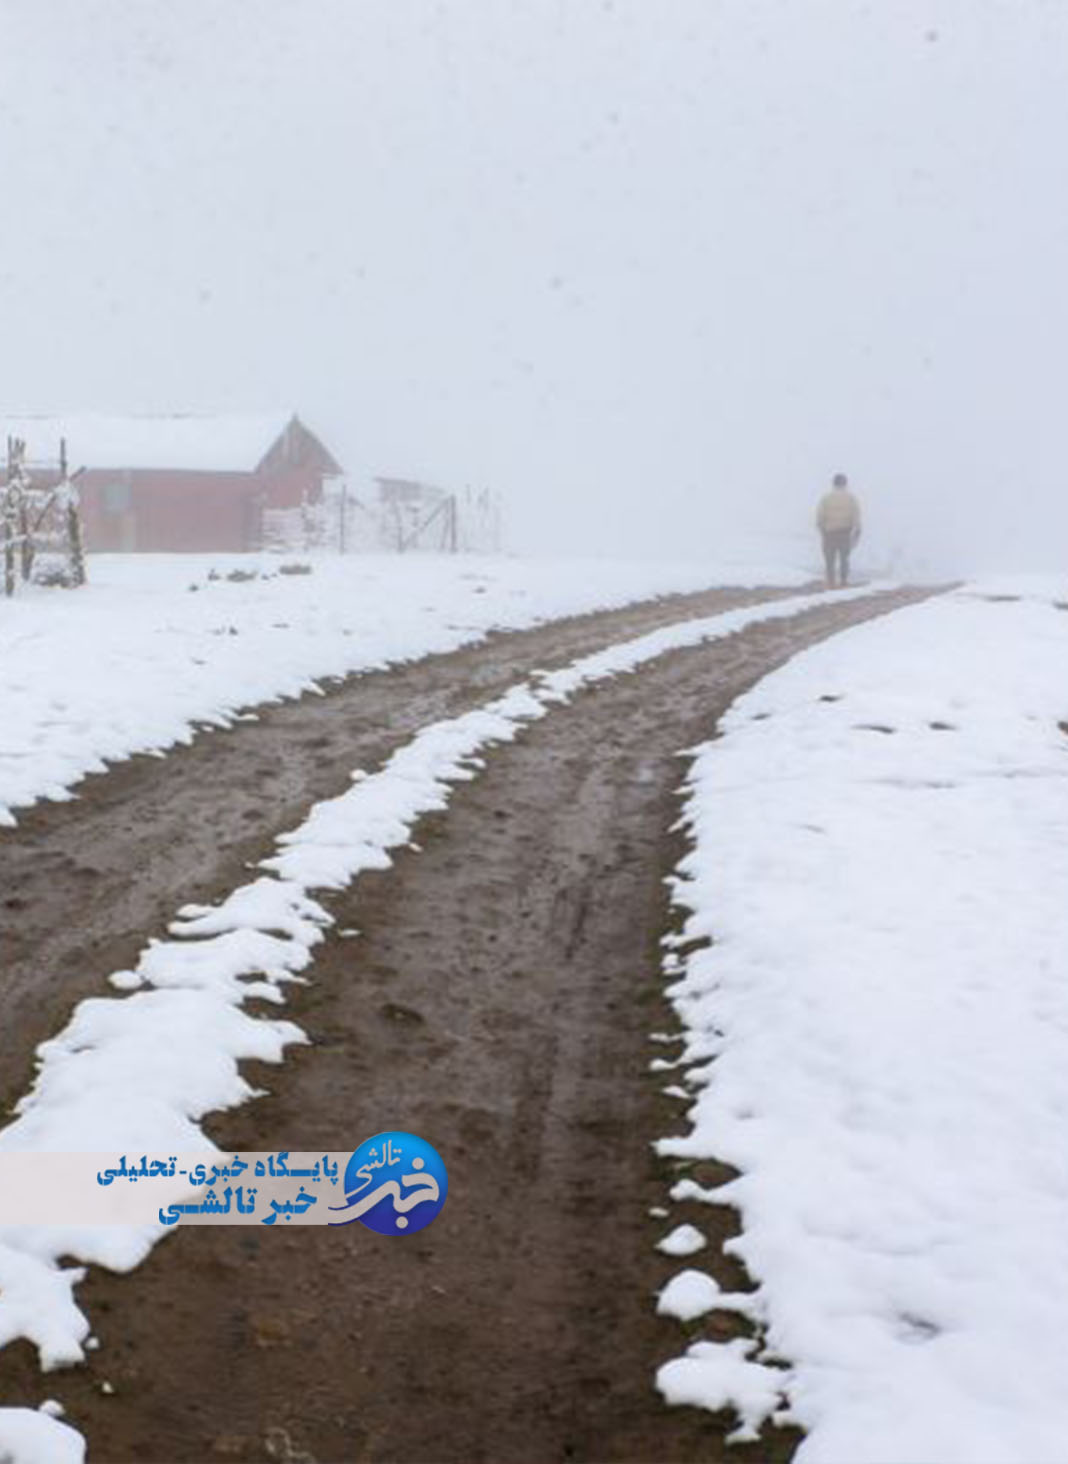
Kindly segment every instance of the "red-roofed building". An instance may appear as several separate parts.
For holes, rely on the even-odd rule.
[[[35,462],[55,463],[63,439],[81,497],[83,533],[86,549],[101,551],[242,551],[262,548],[264,512],[273,509],[291,509],[321,501],[325,479],[341,476],[342,469],[320,440],[295,416],[203,417],[191,416],[114,418],[85,414],[64,418],[32,417],[0,419],[0,436],[24,439],[31,473]]]

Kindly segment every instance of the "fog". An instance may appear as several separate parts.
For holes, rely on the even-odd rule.
[[[344,463],[355,483],[374,471],[502,491],[514,548],[694,555],[746,531],[808,533],[815,499],[834,470],[848,472],[867,510],[869,552],[937,571],[1063,565],[1068,543],[1064,432],[1068,233],[1068,8],[1053,0],[442,0],[0,0],[0,148],[4,193],[0,278],[0,410],[225,411],[296,408]]]

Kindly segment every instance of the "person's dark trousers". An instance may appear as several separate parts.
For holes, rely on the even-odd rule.
[[[836,585],[845,586],[848,582],[850,553],[852,545],[852,530],[842,530],[826,531],[823,535],[823,549],[825,562],[827,586],[832,588]]]

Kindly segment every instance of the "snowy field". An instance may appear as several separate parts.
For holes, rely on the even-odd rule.
[[[242,555],[100,555],[90,558],[90,586],[77,592],[37,589],[0,606],[0,823],[13,821],[12,810],[45,797],[61,799],[78,779],[114,760],[188,741],[196,724],[225,723],[242,707],[307,691],[317,680],[450,650],[482,638],[491,628],[518,629],[557,617],[614,607],[636,599],[704,589],[714,585],[802,584],[812,573],[783,555],[784,563],[721,559],[686,563],[411,556],[302,557],[312,574],[281,574],[282,559]],[[227,574],[261,573],[270,577],[230,581]]]
[[[723,1297],[695,1254],[661,1296],[661,1309],[688,1318],[718,1307],[751,1312],[760,1326],[761,1343],[696,1344],[658,1374],[666,1398],[716,1408],[732,1400],[748,1427],[779,1408],[809,1434],[796,1457],[805,1464],[1013,1464],[1068,1460],[1068,1402],[1063,1375],[1068,1329],[1068,604],[1068,584],[1032,582],[974,586],[846,632],[800,656],[739,701],[694,765],[687,814],[695,842],[676,890],[689,938],[712,937],[714,945],[666,961],[687,1041],[690,1133],[661,1142],[664,1155],[722,1160],[741,1176],[715,1191],[681,1179],[672,1197],[737,1206],[744,1229],[732,1248],[759,1287],[752,1296]],[[677,1249],[692,1252],[702,1239],[683,1232]]]
[[[743,1435],[775,1415],[805,1428],[798,1464],[1012,1464],[1068,1459],[1060,1358],[1068,1336],[1068,881],[1068,585],[1007,581],[970,587],[845,632],[801,655],[738,702],[694,765],[687,810],[695,842],[675,894],[688,919],[681,941],[711,935],[713,946],[665,959],[688,1044],[672,1086],[687,1084],[691,1132],[661,1141],[662,1154],[727,1162],[740,1177],[715,1191],[681,1178],[672,1197],[736,1206],[744,1227],[733,1247],[758,1289],[726,1296],[714,1282],[702,1234],[679,1226],[661,1247],[679,1261],[659,1309],[694,1322],[716,1308],[750,1315],[760,1341],[693,1345],[657,1375],[668,1400],[738,1410]],[[314,895],[387,865],[423,813],[446,807],[453,784],[476,775],[486,752],[591,683],[634,670],[667,651],[826,602],[822,593],[671,625],[523,683],[484,707],[422,729],[379,770],[313,810],[246,884],[217,907],[177,911],[171,939],[147,945],[135,970],[112,973],[113,996],[81,1002],[65,1030],[41,1049],[37,1081],[0,1137],[0,1151],[94,1149],[174,1151],[208,1147],[199,1119],[254,1097],[238,1067],[248,1057],[280,1061],[301,1029],[244,1011],[250,998],[283,1005],[287,983],[303,978],[330,919]],[[0,1234],[0,1344],[27,1337],[46,1368],[78,1361],[95,1343],[75,1293],[87,1261],[129,1270],[167,1233],[159,1226],[105,1233],[74,1224]],[[457,567],[433,560],[411,569],[409,631],[430,630],[451,592],[459,605],[520,596],[525,624],[538,618],[561,569],[506,564]],[[315,648],[316,575],[187,589],[188,559],[167,598],[174,612],[226,602],[238,636],[170,626],[171,644],[188,634],[229,642],[264,634],[264,594],[286,595],[295,634],[283,644]],[[83,1457],[81,1435],[45,1412],[0,1408],[0,1457],[71,1464]],[[132,587],[98,585],[115,627],[131,620]],[[59,603],[43,596],[14,606],[31,624]],[[449,632],[470,640],[491,622],[489,605],[482,626],[459,618]],[[214,689],[244,662],[212,660]],[[351,611],[338,590],[339,642]],[[597,593],[633,597],[621,580]],[[165,598],[157,586],[142,593],[149,607]]]

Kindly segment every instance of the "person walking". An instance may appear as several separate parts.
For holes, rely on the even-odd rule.
[[[831,489],[821,497],[817,512],[817,526],[821,534],[828,589],[848,584],[850,553],[859,539],[861,530],[861,514],[859,502],[849,487],[847,475],[839,473],[834,476]]]

